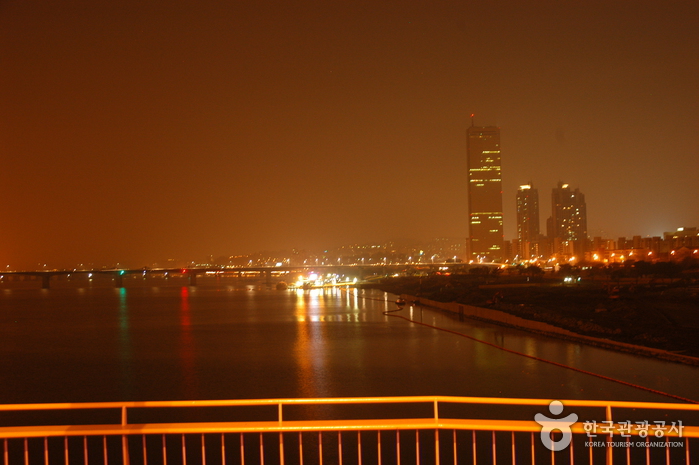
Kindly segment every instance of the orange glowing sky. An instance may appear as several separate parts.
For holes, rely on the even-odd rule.
[[[586,194],[590,236],[658,235],[681,226],[699,226],[699,3],[694,1],[436,1],[326,2],[322,1],[188,2],[176,1],[64,2],[4,0],[0,4],[0,173],[3,197],[0,209],[0,267],[31,268],[41,261],[52,267],[71,267],[78,263],[146,265],[167,258],[193,259],[270,249],[317,247],[400,238],[458,237],[467,235],[465,131],[474,112],[476,124],[501,126],[506,240],[515,237],[515,193],[518,185],[532,181],[542,200],[542,229],[549,214],[550,190],[560,179]]]

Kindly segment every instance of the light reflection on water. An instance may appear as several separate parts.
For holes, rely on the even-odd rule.
[[[383,314],[395,308],[392,295],[344,288],[283,291],[240,288],[223,282],[219,288],[174,286],[110,289],[5,289],[0,295],[0,402],[29,402],[221,398],[431,395],[492,396],[666,401],[668,399],[523,357],[449,333],[438,331]],[[464,321],[420,307],[408,306],[397,314],[463,333],[502,347],[689,397],[699,398],[699,369],[593,348],[474,321]]]
[[[132,355],[131,338],[129,320],[129,311],[127,299],[127,288],[120,288],[115,290],[118,294],[119,300],[118,309],[119,331],[119,343],[121,374],[121,384],[124,392],[131,392],[133,384],[133,376],[131,359]]]
[[[324,397],[329,395],[325,379],[325,343],[323,331],[324,325],[319,324],[323,315],[320,315],[321,309],[318,298],[319,290],[311,290],[309,291],[296,291],[297,300],[296,311],[297,318],[296,331],[296,340],[294,346],[294,357],[295,363],[298,368],[298,389],[301,397],[313,397],[320,393],[325,393],[318,396]]]
[[[181,301],[180,322],[180,340],[179,349],[182,374],[182,378],[183,388],[187,398],[196,400],[199,396],[198,389],[198,380],[196,374],[196,366],[194,340],[192,333],[192,322],[190,300],[190,287],[182,286],[180,290]]]

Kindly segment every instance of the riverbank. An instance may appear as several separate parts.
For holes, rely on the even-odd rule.
[[[600,282],[568,286],[549,280],[534,282],[523,279],[501,279],[494,282],[467,276],[392,278],[381,282],[375,286],[387,292],[405,296],[406,300],[418,300],[423,304],[454,314],[602,347],[699,366],[699,300],[694,289],[668,286],[658,287],[618,283],[612,287],[610,283]]]

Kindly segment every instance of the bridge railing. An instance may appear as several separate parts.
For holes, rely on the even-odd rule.
[[[551,400],[541,399],[419,396],[396,397],[119,402],[34,404],[0,404],[0,435],[3,465],[43,463],[125,464],[250,463],[378,463],[614,463],[688,463],[699,448],[699,405],[690,404],[568,400],[562,402],[563,412],[555,408]],[[544,424],[559,431],[551,444],[567,446],[555,452],[546,447],[542,438],[542,416],[553,422]],[[571,434],[569,445],[564,440],[568,427]]]

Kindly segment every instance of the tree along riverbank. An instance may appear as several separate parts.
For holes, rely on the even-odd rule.
[[[661,350],[699,358],[699,287],[678,283],[641,282],[637,280],[593,281],[562,284],[562,278],[507,276],[450,275],[446,276],[400,277],[387,278],[370,286],[395,294],[406,294],[441,302],[455,302],[471,306],[498,310],[527,320],[543,322],[582,335]]]

